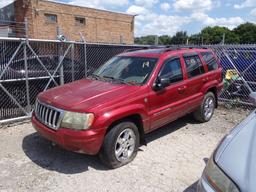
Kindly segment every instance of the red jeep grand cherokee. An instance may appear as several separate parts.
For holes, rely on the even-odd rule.
[[[190,48],[181,48],[177,49],[165,48],[154,49],[140,50],[126,52],[114,57],[104,64],[87,79],[81,80],[48,90],[39,94],[34,112],[32,118],[32,123],[36,130],[44,137],[68,150],[94,155],[98,153],[103,163],[112,168],[116,168],[128,163],[134,159],[140,144],[145,144],[144,135],[187,114],[193,113],[195,118],[200,122],[206,122],[210,120],[217,105],[217,98],[218,94],[222,88],[222,71],[216,57],[212,51],[208,49]]]

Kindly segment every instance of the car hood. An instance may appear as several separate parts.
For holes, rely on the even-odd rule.
[[[53,88],[39,94],[38,98],[40,101],[55,107],[67,110],[80,112],[84,112],[95,107],[103,107],[110,106],[115,103],[124,98],[129,98],[129,95],[137,92],[141,88],[138,86],[133,86],[122,84],[116,84],[107,82],[88,80],[90,79],[81,80],[61,86]]]
[[[215,160],[219,167],[238,185],[241,191],[246,191],[250,192],[255,191],[256,187],[256,181],[255,183],[256,173],[256,116],[255,111],[241,123],[232,130],[229,135],[227,135],[218,148],[215,154]]]

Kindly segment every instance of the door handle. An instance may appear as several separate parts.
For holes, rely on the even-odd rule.
[[[178,90],[179,93],[184,93],[184,92],[187,88],[187,86],[181,86],[183,87],[179,87]]]
[[[201,80],[205,83],[208,82],[209,78],[205,78]]]

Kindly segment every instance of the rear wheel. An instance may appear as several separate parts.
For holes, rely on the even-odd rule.
[[[137,126],[134,123],[130,122],[121,122],[121,123],[115,126],[106,134],[102,148],[99,154],[101,161],[107,166],[111,168],[116,168],[124,165],[130,162],[134,159],[137,154],[137,152],[139,145],[139,134]]]
[[[202,103],[198,109],[193,113],[195,119],[200,122],[208,122],[212,117],[214,113],[214,110],[216,106],[216,100],[215,96],[212,92],[208,92],[205,96]]]

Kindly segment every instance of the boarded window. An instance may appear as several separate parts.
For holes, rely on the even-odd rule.
[[[57,15],[51,14],[45,14],[45,18],[46,22],[57,23]]]
[[[79,26],[83,26],[87,23],[86,22],[85,18],[79,17],[75,17],[75,24]]]

